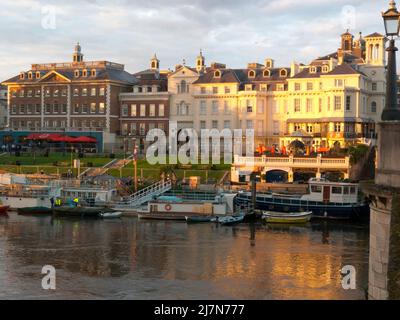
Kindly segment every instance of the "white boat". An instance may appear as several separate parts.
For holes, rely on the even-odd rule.
[[[116,219],[121,218],[122,214],[122,212],[109,212],[107,213],[101,213],[100,216],[101,218],[106,219]]]
[[[268,211],[264,211],[263,214],[263,221],[267,223],[283,223],[287,224],[302,223],[306,223],[310,221],[312,216],[312,211],[300,212],[280,212]]]
[[[243,221],[245,217],[244,215],[239,215],[241,216],[228,216],[220,218],[217,218],[216,221],[222,225],[232,225],[237,224],[243,222]]]

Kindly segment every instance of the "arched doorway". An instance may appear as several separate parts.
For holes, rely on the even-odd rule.
[[[271,170],[267,172],[265,176],[265,181],[269,183],[287,183],[288,181],[288,174],[286,171],[280,170]]]

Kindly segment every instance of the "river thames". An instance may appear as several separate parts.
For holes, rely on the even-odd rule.
[[[314,222],[307,226],[269,226],[244,224],[233,227],[223,227],[213,224],[191,225],[179,222],[139,221],[135,218],[126,218],[114,221],[80,220],[54,220],[50,218],[22,217],[11,213],[9,218],[0,218],[0,299],[197,299],[364,299],[368,280],[368,255],[369,235],[367,226],[342,223]],[[346,290],[342,289],[340,269],[347,264],[356,267],[356,290]],[[42,277],[41,270],[46,264],[56,267],[56,291],[46,291],[41,288]]]

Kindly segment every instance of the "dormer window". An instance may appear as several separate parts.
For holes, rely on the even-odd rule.
[[[271,71],[269,70],[264,70],[263,75],[265,77],[270,77],[271,75]]]
[[[249,78],[255,78],[256,74],[257,73],[253,70],[250,70],[248,74]]]
[[[322,72],[324,73],[328,73],[329,71],[329,66],[325,65],[322,67]]]
[[[221,78],[221,71],[220,70],[216,70],[214,73],[214,77],[217,78]]]
[[[94,70],[91,70],[91,75],[92,77],[96,77],[97,74],[96,69],[92,69]]]
[[[33,77],[33,76],[32,72],[29,72],[28,75],[28,79],[32,79]]]
[[[310,68],[310,72],[311,74],[315,74],[317,72],[317,68],[314,66]]]
[[[40,79],[41,75],[40,72],[36,72],[36,78],[39,79]]]
[[[74,74],[76,79],[77,78],[80,76],[80,71],[79,70],[75,70]]]
[[[20,79],[23,79],[21,80],[25,79],[25,73],[21,72],[23,73],[20,73]]]
[[[280,76],[283,77],[287,77],[287,70],[285,69],[281,69],[280,72]]]
[[[85,68],[82,72],[82,76],[84,77],[87,77],[87,71]]]

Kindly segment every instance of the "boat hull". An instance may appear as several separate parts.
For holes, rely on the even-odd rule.
[[[263,215],[263,221],[266,223],[287,224],[303,224],[308,223],[311,219],[312,212],[304,213],[284,213],[272,212],[268,212]]]
[[[8,205],[4,206],[0,206],[0,215],[7,215],[7,213],[10,208],[10,206],[6,206]]]
[[[344,204],[327,203],[308,201],[297,199],[283,199],[275,198],[270,195],[264,196],[257,196],[256,205],[256,210],[266,211],[291,212],[312,211],[312,218],[343,220],[369,220],[369,205],[366,203]],[[237,195],[235,199],[235,205],[239,207],[243,206],[244,207],[248,206],[251,202],[251,197],[246,195]]]
[[[71,218],[87,218],[96,219],[101,218],[101,214],[107,211],[105,208],[79,208],[62,207],[60,208],[54,208],[53,211],[54,216],[58,217]]]
[[[43,207],[28,207],[26,208],[21,208],[17,209],[18,215],[50,215],[52,214],[52,210],[51,208]]]
[[[197,216],[189,217],[191,216],[186,216],[186,222],[190,224],[204,223],[208,223],[213,221],[215,218],[211,216],[207,216],[203,217],[201,216]]]

